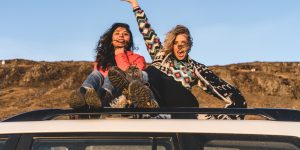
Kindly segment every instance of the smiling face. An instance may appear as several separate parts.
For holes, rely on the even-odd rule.
[[[173,53],[178,60],[182,60],[185,59],[188,54],[188,52],[190,48],[190,47],[188,43],[188,39],[186,34],[180,34],[176,36],[173,46]]]
[[[126,30],[127,29],[123,27],[119,27],[113,32],[112,37],[112,45],[116,48],[120,48],[127,47],[129,42],[130,42],[130,33]]]

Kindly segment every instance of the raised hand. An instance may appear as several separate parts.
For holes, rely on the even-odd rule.
[[[120,0],[123,1],[130,3],[133,9],[140,7],[139,6],[138,2],[136,1],[138,0]]]

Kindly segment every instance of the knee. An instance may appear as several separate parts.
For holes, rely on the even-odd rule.
[[[93,70],[91,74],[97,76],[104,76],[99,72],[101,71],[95,70],[94,71]]]
[[[144,71],[148,73],[148,74],[151,73],[156,73],[157,71],[161,71],[159,70],[153,66],[152,67],[151,65],[147,67]]]
[[[104,79],[104,77],[98,70],[94,70],[91,74],[90,72],[90,76],[92,76],[100,78],[100,79]]]

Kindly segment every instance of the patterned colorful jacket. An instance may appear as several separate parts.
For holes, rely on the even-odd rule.
[[[169,76],[173,77],[176,81],[181,83],[185,87],[190,90],[193,85],[198,85],[206,92],[213,95],[227,103],[225,107],[228,108],[243,108],[247,106],[246,102],[244,98],[238,89],[221,79],[217,76],[203,64],[197,62],[189,57],[183,61],[178,61],[173,54],[166,54],[161,43],[159,38],[155,32],[151,27],[146,16],[144,11],[140,8],[135,8],[134,12],[140,31],[143,36],[147,49],[151,57],[152,61],[152,65],[163,72]]]

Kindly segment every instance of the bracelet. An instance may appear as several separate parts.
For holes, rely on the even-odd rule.
[[[139,10],[141,8],[138,6],[134,7],[133,6],[133,11]]]

